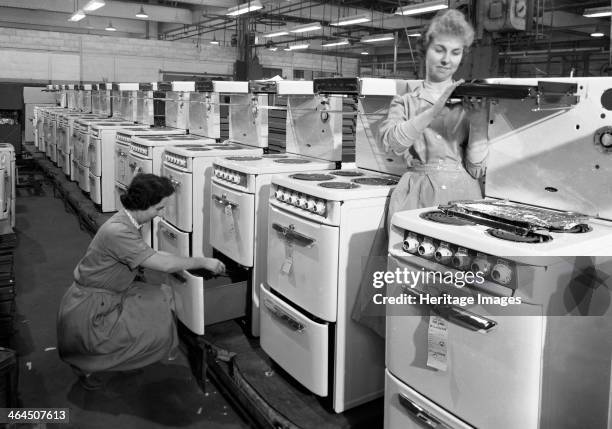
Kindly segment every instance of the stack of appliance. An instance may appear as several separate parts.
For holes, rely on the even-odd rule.
[[[82,84],[78,86],[77,97],[77,110],[84,113],[88,113],[92,112],[92,84]]]
[[[195,82],[195,90],[190,95],[189,106],[189,128],[190,134],[211,138],[218,142],[221,138],[220,129],[220,107],[219,95],[215,90],[213,80],[200,80]]]
[[[408,90],[408,82],[385,79],[330,78],[314,80],[315,92],[330,100],[334,94],[350,94],[357,97],[360,104],[357,137],[366,141],[357,145],[356,168],[339,170],[277,175],[272,178],[268,219],[267,280],[260,288],[261,346],[272,359],[307,389],[319,396],[326,397],[334,411],[338,413],[382,395],[384,386],[384,340],[369,329],[351,319],[360,286],[369,271],[384,270],[386,263],[385,217],[389,196],[400,177],[395,174],[400,157],[381,165],[367,157],[383,148],[360,150],[369,145],[381,145],[381,139],[375,137],[392,97]],[[325,115],[328,105],[322,104],[324,109],[314,114],[304,110],[304,116],[311,115],[310,127],[332,116]],[[323,146],[306,147],[310,154],[321,153]],[[309,128],[303,121],[297,121],[298,126]],[[341,142],[341,131],[337,129],[337,139]],[[287,114],[295,120],[292,109]]]
[[[166,119],[165,126],[180,129],[189,130],[189,120],[190,96],[191,92],[195,91],[195,82],[191,81],[178,81],[174,82],[171,82],[169,87],[165,85],[159,89],[166,91],[165,104],[165,115]]]
[[[387,324],[385,427],[390,429],[431,427],[450,428],[610,428],[609,415],[612,312],[610,295],[612,268],[612,190],[609,179],[612,173],[611,129],[607,116],[612,108],[608,95],[612,90],[611,78],[553,79],[497,79],[461,92],[466,95],[495,98],[490,108],[489,149],[485,200],[451,202],[441,206],[399,212],[392,217],[388,271],[405,270],[427,273],[478,274],[480,278],[459,288],[435,279],[410,285],[389,283],[389,297],[414,296],[417,304],[387,307]],[[474,298],[474,303],[463,306],[455,302],[418,304],[422,297]]]
[[[111,102],[111,106],[112,116],[118,118],[131,122],[135,122],[137,114],[137,95],[139,87],[139,83],[112,83]]]
[[[307,125],[293,119],[304,113],[304,104],[316,109],[312,81],[274,81],[258,82],[251,82],[251,93],[256,94],[273,93],[284,99],[288,110],[286,116],[287,144],[287,152],[283,154],[272,154],[255,157],[226,157],[215,161],[212,189],[213,204],[210,213],[210,242],[212,247],[247,270],[249,299],[249,321],[251,333],[259,337],[259,289],[266,279],[267,221],[270,182],[273,175],[279,173],[298,172],[335,169],[340,160],[341,140],[327,138],[331,133],[331,122],[318,120]],[[247,133],[245,141],[252,140],[262,132],[254,125]],[[312,146],[318,148],[314,156],[311,152]]]
[[[66,84],[68,85],[64,85],[64,87],[66,95],[66,107],[70,110],[76,110],[77,108],[77,92],[74,84]]]
[[[148,82],[146,83],[139,83],[139,90],[137,94],[136,123],[152,126],[161,126],[165,125],[165,112],[162,112],[163,119],[161,125],[156,118],[155,102],[156,94],[161,94],[163,97],[163,92],[158,91],[158,82]]]
[[[249,81],[214,81],[214,86],[215,90],[221,97],[225,95],[229,96],[228,116],[229,126],[229,141],[236,142],[258,147],[267,147],[268,141],[268,97],[267,93],[256,93],[250,94]]]
[[[89,196],[92,201],[99,206],[102,212],[111,212],[117,210],[114,192],[115,184],[115,159],[122,158],[128,154],[123,152],[115,153],[115,143],[117,131],[125,128],[146,130],[150,129],[148,125],[137,125],[126,121],[122,121],[115,118],[109,118],[109,120],[93,122],[89,125],[89,141],[86,152],[82,155],[87,158],[86,165],[89,171]]]
[[[57,166],[62,169],[65,175],[74,180],[74,174],[73,167],[75,166],[76,154],[83,150],[83,138],[79,131],[87,121],[101,120],[105,120],[105,117],[97,114],[86,114],[75,112],[65,112],[57,113],[57,126],[55,152],[51,149],[51,154],[55,157]],[[78,121],[85,121],[79,125]]]
[[[92,92],[92,113],[97,114],[108,117],[112,116],[111,103],[111,84],[107,83],[100,83],[94,85]]]

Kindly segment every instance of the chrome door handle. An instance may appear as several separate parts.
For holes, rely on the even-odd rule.
[[[137,164],[133,162],[132,162],[128,164],[130,168],[134,170],[135,169],[136,169]]]
[[[427,427],[433,429],[450,429],[449,427],[434,417],[423,408],[407,397],[403,393],[398,393],[399,403],[416,419],[421,422]]]
[[[456,324],[468,329],[475,331],[486,333],[492,330],[497,324],[497,322],[493,320],[456,306],[448,304],[434,304],[428,306],[437,314]],[[421,295],[406,285],[402,284],[401,289],[407,293],[418,297]]]
[[[227,199],[227,195],[223,194],[220,198],[218,195],[212,194],[212,198],[218,205],[229,206],[233,209],[238,208],[240,204],[232,202]]]
[[[175,189],[180,187],[181,186],[181,182],[174,179],[170,178],[171,183]]]
[[[316,242],[316,240],[305,235],[295,231],[295,226],[292,224],[287,227],[285,227],[277,223],[273,223],[272,228],[284,236],[285,239],[295,242],[300,245],[304,247],[312,247]]]
[[[299,333],[303,333],[305,326],[290,315],[268,300],[265,300],[264,303],[269,312],[276,318],[293,330]]]
[[[164,229],[162,232],[165,236],[172,240],[176,240],[177,236],[172,232]]]

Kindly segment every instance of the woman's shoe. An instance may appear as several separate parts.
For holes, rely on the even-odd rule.
[[[94,373],[90,373],[79,376],[79,384],[86,390],[91,391],[98,390],[102,388],[104,384],[103,380],[97,375]]]

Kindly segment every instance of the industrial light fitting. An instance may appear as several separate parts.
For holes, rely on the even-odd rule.
[[[395,14],[402,15],[418,15],[427,13],[448,8],[448,0],[432,0],[430,1],[426,1],[419,3],[403,6],[396,9]]]
[[[91,0],[84,6],[83,10],[87,11],[88,12],[94,11],[106,5],[105,1],[103,0]]]
[[[395,35],[392,33],[386,33],[384,34],[375,34],[362,37],[360,41],[362,42],[369,43],[384,41],[393,40],[395,39]]]
[[[586,8],[583,13],[584,18],[585,17],[589,17],[593,18],[598,17],[603,17],[612,16],[612,8],[609,6],[603,6],[605,7]]]
[[[144,10],[144,8],[142,4],[140,8],[140,9],[136,14],[135,16],[139,18],[143,18],[144,19],[149,17],[149,16]]]
[[[290,45],[286,48],[284,49],[289,51],[296,50],[307,49],[310,45],[310,44],[305,43],[307,44],[302,44]]]
[[[411,33],[407,33],[407,37],[420,37],[421,35],[421,33],[419,32],[413,32]]]
[[[369,52],[367,51],[363,51],[359,54],[364,55],[369,55]]]
[[[348,39],[345,39],[347,38],[339,40],[331,41],[321,44],[322,47],[329,47],[338,46],[347,45],[350,43]]]
[[[105,29],[106,31],[110,31],[113,32],[118,30],[113,26],[111,21],[109,21],[109,23]]]
[[[259,0],[251,1],[229,8],[226,15],[232,16],[236,16],[264,8]]]
[[[315,23],[310,23],[290,28],[289,31],[292,33],[300,33],[312,31],[321,30],[322,28],[321,24],[317,22],[313,22]]]
[[[603,31],[602,32],[599,26],[596,26],[595,30],[590,34],[591,37],[598,38],[602,37],[605,35]]]
[[[352,16],[349,16],[341,18],[337,21],[329,23],[331,24],[329,25],[336,26],[343,26],[355,24],[363,23],[371,21],[371,16],[369,15],[356,15]]]
[[[214,34],[213,36],[213,40],[209,42],[211,43],[209,44],[218,45],[219,45],[219,41],[216,40],[216,36]]]
[[[78,10],[72,14],[69,19],[69,21],[76,22],[77,22],[85,18],[86,16],[83,10]]]
[[[283,30],[279,30],[279,31],[262,34],[262,38],[263,37],[269,38],[282,36],[290,34],[288,33],[290,32]]]

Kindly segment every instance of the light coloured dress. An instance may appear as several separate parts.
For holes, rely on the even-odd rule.
[[[407,169],[391,196],[388,214],[388,226],[394,213],[412,209],[436,206],[454,200],[482,198],[482,189],[479,181],[484,175],[488,150],[486,140],[475,141],[468,144],[469,131],[469,122],[461,103],[444,107],[440,115],[424,130],[419,130],[410,119],[430,108],[439,97],[434,88],[428,87],[428,82],[424,82],[413,91],[401,96],[396,96],[391,102],[387,118],[381,125],[382,142],[386,149],[404,157],[407,163]]]
[[[156,252],[144,240],[139,230],[132,222],[125,211],[121,210],[107,221],[99,230],[93,239],[85,255],[74,270],[74,282],[64,295],[60,305],[57,322],[58,350],[61,358],[68,363],[86,372],[121,371],[142,367],[164,359],[179,345],[172,309],[174,305],[171,291],[167,287],[134,281],[139,271],[138,266]]]

